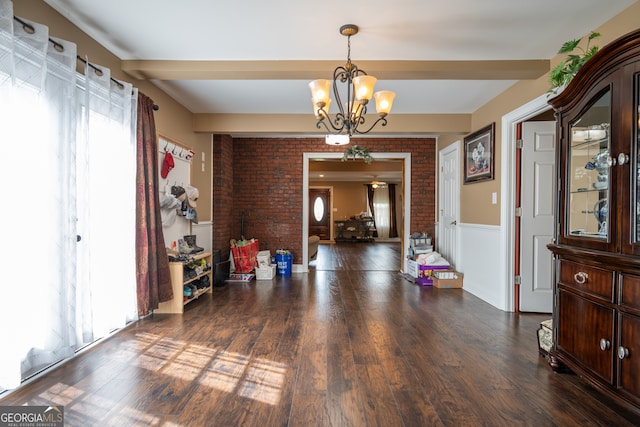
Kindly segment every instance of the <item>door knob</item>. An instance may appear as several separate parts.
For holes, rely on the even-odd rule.
[[[450,225],[457,225],[457,221],[455,220],[451,222]]]
[[[609,349],[611,344],[610,341],[604,338],[603,337],[600,341],[600,347],[602,351],[608,350]]]

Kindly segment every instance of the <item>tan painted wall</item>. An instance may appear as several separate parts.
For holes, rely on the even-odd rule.
[[[500,225],[500,183],[502,178],[501,173],[501,120],[503,116],[547,92],[549,88],[548,76],[539,79],[530,81],[520,81],[479,109],[472,114],[472,132],[481,128],[492,122],[496,122],[495,147],[496,162],[495,167],[495,177],[493,181],[464,185],[461,174],[460,211],[460,222],[467,223],[493,225]],[[600,27],[594,30],[601,33],[601,37],[596,40],[596,44],[601,47],[621,36],[640,27],[640,3],[636,3]],[[458,139],[462,140],[464,136],[447,135],[439,138],[438,143],[438,150],[443,149]],[[558,54],[551,62],[551,68],[566,57]],[[493,206],[491,202],[491,192],[497,192],[499,202]],[[463,163],[463,149],[461,145],[461,166]],[[587,30],[585,36],[591,31]]]
[[[315,187],[333,187],[333,196],[334,220],[346,219],[367,210],[366,193],[366,188],[363,183],[353,182],[310,182],[309,185]]]
[[[65,39],[76,43],[78,55],[82,57],[86,55],[91,63],[108,67],[113,78],[132,83],[141,92],[153,99],[160,108],[155,114],[157,132],[167,136],[188,146],[194,148],[198,157],[192,168],[192,184],[199,189],[201,201],[209,206],[211,199],[211,171],[210,167],[211,153],[210,135],[193,133],[192,113],[148,81],[137,80],[126,74],[121,69],[121,62],[118,58],[87,35],[61,15],[41,0],[20,0],[13,2],[14,14],[28,20],[34,21],[48,26],[50,37]],[[203,174],[200,170],[199,154],[202,150],[207,152],[207,169]],[[199,221],[211,220],[211,212],[198,210]],[[83,64],[78,60],[79,71],[83,71]]]

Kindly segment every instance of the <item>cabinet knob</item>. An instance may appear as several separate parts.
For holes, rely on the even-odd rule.
[[[611,342],[608,340],[604,338],[603,337],[600,341],[600,349],[603,351],[609,350],[611,346]]]
[[[629,357],[629,349],[622,346],[619,346],[618,349],[618,357],[621,361],[622,360]]]
[[[584,272],[579,272],[574,275],[574,281],[575,279],[576,283],[581,284],[581,285],[586,283],[588,279],[588,274]]]
[[[625,153],[619,153],[618,156],[618,163],[619,165],[623,165],[627,163],[629,160],[629,156]]]

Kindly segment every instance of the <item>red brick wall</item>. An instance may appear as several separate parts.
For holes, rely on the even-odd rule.
[[[213,135],[213,179],[212,192],[213,214],[212,239],[213,249],[220,249],[223,261],[229,258],[229,241],[231,237],[235,235],[234,230],[232,225],[235,220],[233,216],[233,191],[234,179],[233,156],[233,140],[231,136],[225,135]]]
[[[239,238],[241,231],[241,219],[244,212],[244,237],[249,238],[254,237],[260,239],[260,248],[273,251],[282,248],[292,250],[294,257],[293,263],[301,263],[303,160],[303,152],[342,152],[345,148],[325,145],[324,139],[312,138],[233,138],[232,143],[232,156],[229,155],[231,137],[214,136],[214,177],[213,192],[214,214],[214,248],[228,249],[229,238]],[[358,144],[366,147],[372,152],[410,152],[412,161],[411,231],[426,231],[433,235],[435,219],[435,138],[395,138],[391,139],[375,138],[358,138]]]

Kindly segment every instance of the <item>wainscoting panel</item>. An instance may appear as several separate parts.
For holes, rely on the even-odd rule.
[[[506,310],[505,303],[506,299],[505,292],[504,273],[500,271],[502,264],[501,259],[502,255],[500,227],[484,225],[463,223],[458,225],[459,250],[458,270],[464,273],[464,281],[463,288],[474,295],[502,310]]]

